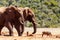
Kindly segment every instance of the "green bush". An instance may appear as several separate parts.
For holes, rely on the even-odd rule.
[[[9,6],[9,4],[14,5],[16,5],[20,7],[28,7],[32,9],[36,17],[37,27],[48,27],[46,28],[50,27],[52,28],[55,27],[59,27],[60,23],[60,0],[12,0],[10,4],[9,0],[0,0],[0,7],[5,6]],[[32,27],[32,23],[28,22],[27,23],[25,26],[30,27]]]

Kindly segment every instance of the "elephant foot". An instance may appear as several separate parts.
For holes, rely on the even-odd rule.
[[[8,36],[13,36],[13,34],[12,34]]]
[[[17,35],[20,36],[22,36],[22,34]]]
[[[23,32],[20,32],[22,33],[17,36],[22,36]]]
[[[23,33],[24,32],[21,32],[21,36]]]
[[[9,36],[13,36],[13,33],[10,33]]]

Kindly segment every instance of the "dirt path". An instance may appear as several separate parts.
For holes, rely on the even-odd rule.
[[[33,31],[32,32],[33,28],[25,28],[25,30],[23,36],[19,36],[21,37],[17,36],[17,33],[15,29],[13,29],[14,33],[14,36],[0,36],[0,40],[60,40],[60,38],[56,38],[56,36],[54,36],[54,35],[58,35],[60,37],[60,28],[37,28],[37,33],[32,36],[26,36],[26,33],[27,31],[31,34]],[[43,38],[41,34],[42,34],[42,31],[48,31],[52,33],[53,34],[53,36],[48,36],[44,35]],[[7,28],[4,27],[2,31],[2,35],[10,34],[7,32],[9,32]]]

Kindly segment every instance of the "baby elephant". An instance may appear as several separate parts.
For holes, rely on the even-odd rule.
[[[43,36],[43,35],[52,36],[51,32],[47,32],[43,31],[42,34],[42,38]]]

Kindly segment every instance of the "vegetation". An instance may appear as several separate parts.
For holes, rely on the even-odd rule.
[[[51,27],[49,28],[53,27],[51,28],[55,27],[56,28],[60,26],[60,0],[0,0],[0,7],[4,6],[15,5],[19,6],[20,7],[30,7],[34,12],[36,17],[37,27],[48,27],[46,28]],[[31,27],[33,25],[29,22],[27,22],[27,25],[25,25]]]

